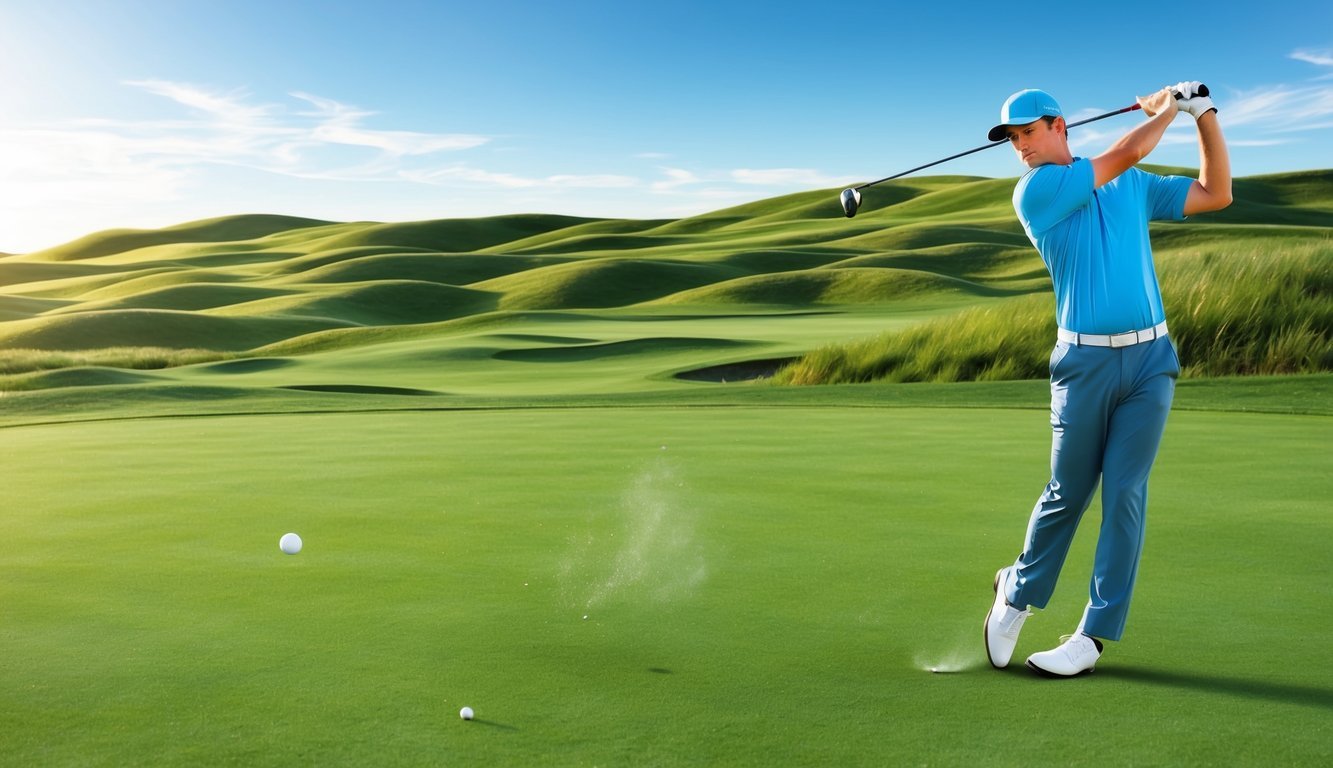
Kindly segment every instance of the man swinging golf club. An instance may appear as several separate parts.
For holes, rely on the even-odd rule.
[[[1000,123],[989,131],[992,142],[1007,138],[1027,169],[1013,192],[1014,208],[1029,238],[1037,248],[1053,280],[1059,332],[1050,362],[1052,443],[1051,478],[1032,511],[1021,555],[995,575],[993,604],[983,625],[988,659],[998,669],[1008,665],[1030,607],[1045,608],[1052,594],[1078,524],[1101,480],[1103,509],[1090,587],[1090,599],[1076,632],[1054,649],[1030,655],[1026,666],[1043,676],[1070,677],[1093,670],[1107,640],[1117,641],[1122,637],[1144,538],[1148,479],[1172,400],[1179,363],[1167,326],[1149,242],[1148,222],[1222,209],[1231,203],[1231,171],[1226,147],[1207,88],[1191,80],[1137,100],[1149,118],[1093,159],[1074,157],[1069,150],[1065,119],[1057,102],[1042,90],[1026,90],[1013,94],[1002,106]],[[1200,178],[1155,175],[1133,167],[1154,149],[1177,113],[1188,112],[1196,121],[1200,146]]]

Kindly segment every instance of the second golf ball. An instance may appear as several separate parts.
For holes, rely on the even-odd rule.
[[[289,555],[293,555],[299,553],[302,548],[302,541],[300,536],[292,531],[281,536],[279,544],[281,551]]]
[[[460,711],[460,715],[461,719],[466,720],[472,720],[474,716],[473,708],[464,706]]]

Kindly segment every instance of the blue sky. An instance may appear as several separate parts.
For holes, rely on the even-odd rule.
[[[515,2],[321,2],[286,0],[0,0],[0,47],[7,63],[0,84],[0,251],[24,252],[111,227],[157,227],[214,216],[261,211],[335,220],[395,221],[539,212],[605,217],[672,218],[807,189],[841,187],[895,173],[982,144],[1005,96],[1022,87],[1041,87],[1055,94],[1071,119],[1130,105],[1136,95],[1184,79],[1201,79],[1213,89],[1238,176],[1333,167],[1333,3],[1301,1],[1265,7],[1213,3],[1009,4],[856,2]],[[1022,169],[1003,146],[926,172],[1011,177]],[[1183,115],[1149,161],[1196,167],[1197,147],[1188,117]],[[1094,155],[1142,117],[1135,113],[1074,130],[1074,152]]]

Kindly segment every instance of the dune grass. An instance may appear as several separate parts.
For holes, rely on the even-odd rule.
[[[0,358],[0,375],[7,375],[81,367],[111,367],[138,370],[164,369],[226,359],[233,356],[212,350],[196,349],[178,349],[155,347],[108,347],[98,349],[59,351],[43,349],[9,349]]]
[[[1309,242],[1264,250],[1215,248],[1202,253],[1178,253],[1160,260],[1159,274],[1171,335],[1180,353],[1183,376],[1210,376],[1308,373],[1333,370],[1333,260],[1329,245]],[[875,381],[947,381],[1039,378],[1048,375],[1047,360],[1055,333],[1053,297],[1042,293],[968,311],[900,332],[816,349],[776,374],[775,383],[796,385]]]

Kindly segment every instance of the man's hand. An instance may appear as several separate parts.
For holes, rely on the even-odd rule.
[[[1189,112],[1196,120],[1210,110],[1217,111],[1210,97],[1199,95],[1202,85],[1201,81],[1182,81],[1174,86],[1170,86],[1169,90],[1178,95],[1177,108],[1183,112]]]
[[[1178,108],[1171,88],[1163,88],[1163,89],[1147,96],[1141,96],[1137,98],[1137,102],[1145,113],[1151,117],[1167,111],[1175,112]]]

